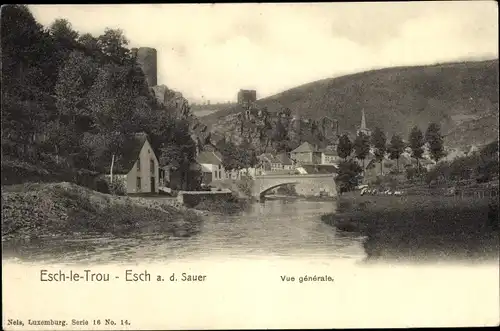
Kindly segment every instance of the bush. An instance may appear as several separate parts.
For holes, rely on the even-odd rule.
[[[100,177],[95,180],[95,190],[101,193],[110,194],[111,192],[109,185],[109,181],[106,178]]]
[[[109,182],[108,186],[110,191],[110,194],[120,196],[126,196],[127,194],[125,185],[122,181],[118,180],[114,180],[113,182]]]
[[[244,175],[242,177],[241,175],[241,180],[237,182],[237,186],[240,191],[245,195],[247,196],[251,196],[252,194],[253,179],[250,176]]]

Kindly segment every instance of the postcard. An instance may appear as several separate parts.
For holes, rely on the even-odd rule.
[[[3,5],[1,9],[2,86],[2,321],[4,330],[134,330],[372,328],[495,326],[500,323],[498,186],[499,152],[498,5],[492,1],[423,2],[50,5]]]

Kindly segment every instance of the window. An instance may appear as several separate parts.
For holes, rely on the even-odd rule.
[[[153,176],[155,176],[155,163],[153,159],[151,159],[150,162],[150,174]]]
[[[141,162],[140,157],[137,161],[137,171],[140,171],[141,169],[141,164],[140,160]]]
[[[141,182],[141,177],[137,177],[136,182],[136,187],[137,185],[136,190],[137,192],[141,192],[142,183]]]

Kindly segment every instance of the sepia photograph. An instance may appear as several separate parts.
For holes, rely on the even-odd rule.
[[[498,4],[493,1],[391,2],[168,4],[2,5],[1,10],[1,67],[2,309],[4,330],[238,329],[493,326],[500,324],[499,254],[499,111]]]

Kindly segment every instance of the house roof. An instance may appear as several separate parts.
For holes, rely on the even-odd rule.
[[[263,161],[261,160],[267,161],[271,163],[282,163],[282,161],[281,160],[270,153],[264,153],[258,156],[259,160]]]
[[[315,152],[318,150],[312,145],[308,142],[304,142],[298,147],[294,150],[293,149],[292,153],[300,153]]]
[[[375,160],[374,156],[369,154],[364,160],[364,162],[363,161],[356,158],[354,158],[354,161],[358,163],[358,165],[362,167],[364,163],[365,169],[366,168]]]
[[[338,156],[338,154],[336,150],[332,148],[322,148],[324,149],[320,149],[320,153],[321,152],[326,155],[337,156]]]
[[[200,164],[206,164],[221,165],[222,163],[222,156],[220,153],[213,151],[202,151],[204,152],[200,152],[196,159],[196,162]]]
[[[293,161],[290,159],[286,153],[280,153],[276,158],[284,165],[293,165]]]
[[[132,168],[139,157],[139,153],[148,139],[146,133],[137,133],[125,139],[119,148],[119,150],[115,157],[114,166],[114,173],[119,174],[127,174]]]

